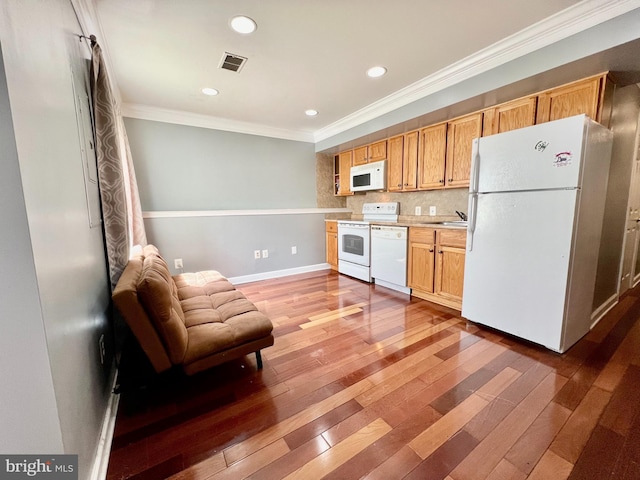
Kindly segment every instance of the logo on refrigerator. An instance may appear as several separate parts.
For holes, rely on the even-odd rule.
[[[571,164],[572,160],[572,153],[570,152],[560,152],[555,155],[555,157],[554,166],[559,167],[567,166]]]
[[[539,141],[535,144],[534,149],[535,150],[539,152],[543,152],[545,150],[549,143],[546,141],[541,141],[543,140]]]

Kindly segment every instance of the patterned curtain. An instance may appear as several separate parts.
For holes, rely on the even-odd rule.
[[[146,245],[146,236],[144,228],[136,180],[128,142],[121,114],[113,96],[101,49],[92,36],[91,87],[95,126],[97,163],[104,229],[111,287],[114,288],[128,261],[130,247],[137,244]]]

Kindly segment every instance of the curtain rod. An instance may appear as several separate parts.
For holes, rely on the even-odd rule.
[[[76,34],[79,38],[80,42],[83,39],[90,41],[92,46],[97,43],[97,40],[95,35],[91,35],[88,37],[84,35],[80,34]]]

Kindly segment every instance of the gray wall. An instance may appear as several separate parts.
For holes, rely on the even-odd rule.
[[[158,246],[173,270],[173,259],[182,257],[185,271],[215,269],[232,278],[318,265],[325,263],[324,216],[321,212],[310,213],[284,214],[269,210],[312,209],[316,208],[316,158],[313,144],[153,121],[127,118],[125,122],[139,186],[142,208],[146,212],[178,211],[193,215],[203,211],[235,210],[233,215],[150,218],[145,219],[148,241]],[[269,258],[254,260],[253,251],[269,249]],[[291,246],[296,246],[298,253],[291,255]]]
[[[627,218],[627,206],[634,155],[638,117],[640,113],[640,91],[637,85],[631,85],[616,90],[614,97],[614,105],[612,113],[611,126],[614,136],[611,164],[610,168],[604,220],[596,281],[596,287],[593,304],[594,310],[607,303],[610,298],[617,295],[620,276],[620,264]]]
[[[79,478],[86,478],[93,462],[110,393],[108,386],[109,365],[101,366],[97,338],[106,331],[109,294],[101,228],[90,228],[70,70],[86,68],[89,51],[74,35],[81,32],[69,0],[50,0],[46,2],[3,0],[0,4],[0,44],[2,48],[7,85],[0,93],[3,102],[0,128],[2,132],[1,219],[0,249],[4,264],[0,277],[2,333],[0,337],[1,406],[0,451],[4,453],[79,453]],[[10,103],[10,121],[6,105],[7,96]]]
[[[313,144],[146,120],[126,118],[125,123],[138,179],[142,208],[147,211],[305,208],[316,207],[315,186],[315,156]]]

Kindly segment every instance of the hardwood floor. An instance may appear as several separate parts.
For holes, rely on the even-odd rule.
[[[563,356],[467,322],[455,311],[327,271],[241,285],[239,289],[274,321],[275,346],[263,350],[264,370],[257,371],[253,355],[192,377],[168,376],[142,392],[122,394],[108,470],[108,479],[315,479],[444,479],[448,480],[513,479],[640,479],[640,288],[630,291],[592,331]]]

